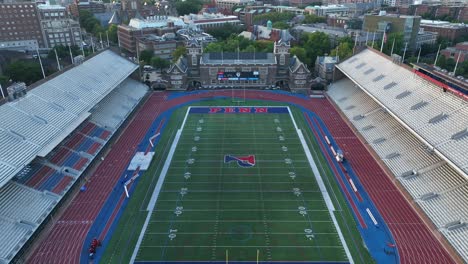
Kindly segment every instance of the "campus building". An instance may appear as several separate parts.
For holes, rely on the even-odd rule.
[[[187,43],[188,54],[180,59],[168,69],[167,76],[168,89],[177,90],[183,90],[193,88],[206,88],[210,89],[223,88],[256,88],[279,87],[283,89],[300,90],[310,89],[311,81],[311,77],[310,72],[306,65],[296,57],[290,55],[290,43],[282,40],[275,42],[273,53],[227,52],[223,52],[203,53],[202,47],[198,41],[193,40]]]
[[[44,39],[46,48],[53,48],[54,46],[61,45],[65,46],[76,45],[81,46],[81,34],[79,22],[74,20],[69,17],[65,7],[59,5],[55,5],[39,4],[38,9]]]

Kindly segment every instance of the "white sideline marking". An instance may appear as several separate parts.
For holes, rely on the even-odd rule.
[[[328,145],[330,145],[330,142],[327,136],[325,136],[325,139]]]
[[[356,191],[357,193],[357,189],[352,179],[349,179],[349,181],[355,193]]]
[[[139,236],[137,243],[135,247],[131,258],[130,263],[134,263],[139,249],[143,240],[144,235],[149,224],[151,216],[163,184],[168,170],[173,156],[174,154],[184,126],[191,108],[190,106],[187,111],[181,127],[177,132],[174,140],[172,144],[165,163],[163,168],[158,179],[158,181],[152,195],[147,208],[147,215],[146,219]]]
[[[325,186],[316,164],[312,156],[308,145],[304,138],[302,131],[297,127],[295,120],[289,107],[287,107],[291,118],[295,127],[300,140],[309,163],[324,199],[328,209],[331,218],[334,224],[343,247],[350,264],[354,263],[352,256],[344,238],[340,228],[334,215],[333,212],[335,209],[330,197]]]
[[[373,221],[374,225],[378,225],[377,221],[376,220],[371,212],[369,208],[366,208],[366,210],[372,221]]]
[[[336,152],[333,147],[334,146],[330,146],[330,148],[334,156],[336,156]]]

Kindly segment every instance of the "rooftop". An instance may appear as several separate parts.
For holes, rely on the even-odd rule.
[[[276,59],[273,53],[265,53],[261,52],[257,53],[251,52],[239,52],[241,53],[233,52],[213,52],[211,53],[205,53],[202,55],[201,64],[216,64],[220,65],[235,64],[276,64]]]
[[[186,27],[186,25],[182,19],[177,17],[167,16],[152,16],[154,17],[149,17],[146,19],[137,19],[135,18],[130,20],[129,26],[135,28],[135,29],[154,28],[162,28],[167,27],[169,22],[173,22],[174,26],[185,27]]]

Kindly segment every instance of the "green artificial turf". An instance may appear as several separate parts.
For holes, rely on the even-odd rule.
[[[189,114],[147,229],[137,254],[137,261],[179,261],[183,260],[200,261],[225,260],[227,253],[229,261],[256,261],[257,249],[260,261],[348,261],[295,129],[289,114]],[[187,108],[183,107],[173,113],[156,149],[156,155],[149,169],[142,177],[123,214],[101,261],[105,263],[128,263],[147,215],[145,210],[160,174],[176,132],[180,127]],[[292,107],[297,126],[302,129],[336,209],[335,214],[355,263],[369,263],[373,261],[364,247],[349,209],[309,129],[305,124],[301,111]],[[255,155],[256,165],[248,168],[240,167],[236,162],[224,163],[224,157],[228,154],[239,156]],[[197,105],[226,105],[233,104],[229,100],[200,101]],[[268,105],[264,102],[247,101],[244,105]],[[285,159],[290,159],[292,164],[287,164]],[[285,141],[278,140],[281,135]]]

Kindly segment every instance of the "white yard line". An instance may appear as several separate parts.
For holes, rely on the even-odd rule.
[[[147,215],[146,219],[139,236],[131,258],[130,263],[134,262],[136,258],[144,236],[150,222],[150,219],[163,184],[168,170],[173,156],[174,154],[184,126],[188,116],[191,107],[189,107],[183,121],[181,128],[177,132],[174,140],[172,144],[166,160],[162,170],[158,179],[158,181],[152,195],[147,208]]]
[[[330,216],[334,224],[343,247],[345,251],[347,257],[351,264],[355,263],[354,262],[351,254],[334,214],[335,209],[331,199],[328,193],[322,178],[319,172],[316,164],[312,156],[308,145],[303,136],[302,131],[298,128],[291,111],[288,106],[289,113],[299,136],[299,138],[303,146],[306,155],[318,184],[321,191],[326,204],[329,211]]]

